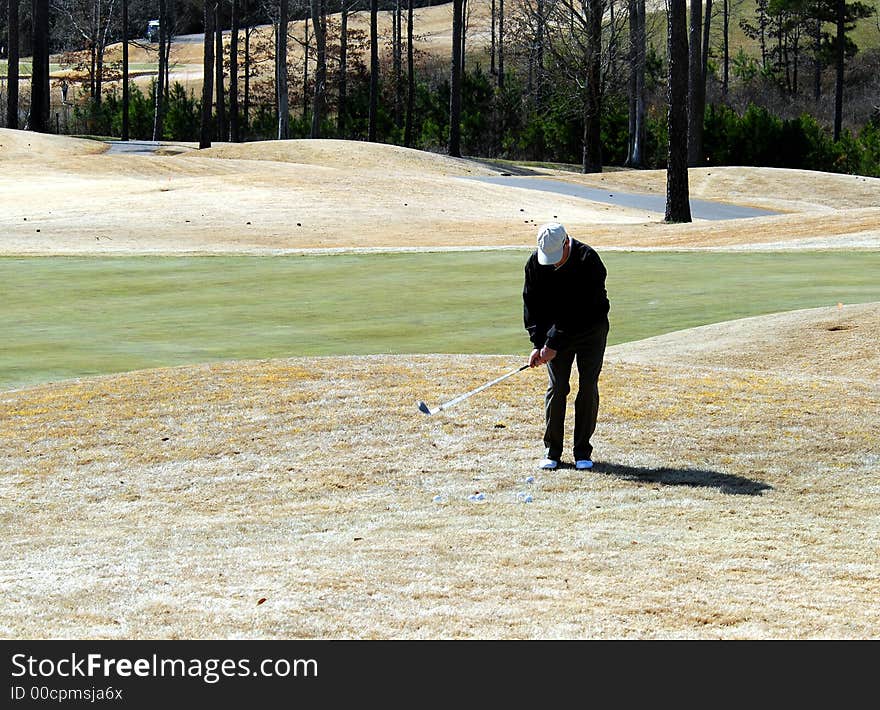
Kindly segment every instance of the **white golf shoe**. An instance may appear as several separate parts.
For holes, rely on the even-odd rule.
[[[581,459],[576,461],[575,466],[576,470],[587,470],[593,468],[593,461],[589,459]]]
[[[553,470],[557,468],[558,464],[558,460],[548,458],[544,458],[539,462],[538,467],[539,469],[548,470]]]

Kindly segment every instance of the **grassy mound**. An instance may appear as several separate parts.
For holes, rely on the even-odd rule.
[[[296,163],[341,169],[347,171],[414,172],[423,175],[495,175],[497,171],[485,168],[469,160],[452,158],[448,156],[399,146],[364,142],[327,139],[317,140],[297,139],[281,141],[264,141],[236,144],[224,143],[198,152],[189,156]]]
[[[23,162],[36,163],[48,163],[52,165],[70,158],[100,154],[106,151],[106,146],[100,142],[57,135],[36,133],[28,131],[0,128],[0,165],[6,173],[14,174],[16,167]]]

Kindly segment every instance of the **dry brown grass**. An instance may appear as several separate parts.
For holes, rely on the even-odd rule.
[[[276,360],[145,371],[0,393],[0,635],[17,638],[876,638],[880,632],[878,445],[880,303],[782,314],[711,326],[611,348],[603,374],[595,472],[537,473],[544,373],[529,370],[434,417],[419,414],[415,401],[443,402],[515,366],[520,356],[413,356]],[[460,180],[465,162],[365,144],[299,143],[216,148],[211,154],[151,158],[103,155],[94,143],[0,130],[1,253],[269,252],[278,248],[531,245],[535,223],[558,209],[564,222],[598,246],[749,247],[774,241],[795,249],[814,239],[836,247],[878,243],[874,180],[865,186],[846,176],[732,169],[694,172],[696,194],[791,210],[781,217],[676,226],[657,224],[657,217]],[[656,189],[657,174],[620,172],[589,180]]]
[[[209,638],[875,638],[880,628],[880,586],[876,419],[880,398],[875,349],[850,347],[877,339],[880,304],[810,311],[713,327],[715,337],[734,337],[747,362],[717,364],[726,349],[697,347],[688,331],[650,343],[611,347],[602,377],[603,410],[595,439],[597,471],[537,473],[543,371],[527,371],[438,415],[426,418],[414,407],[417,400],[443,401],[517,364],[518,357],[462,356],[314,358],[206,365],[67,382],[0,394],[2,541],[0,629],[5,637]],[[802,368],[789,343],[810,343],[816,362],[849,350],[853,377],[841,366],[829,378]],[[817,332],[848,340],[816,340]]]
[[[0,215],[6,227],[0,235],[0,254],[147,253],[273,253],[286,250],[499,247],[531,247],[537,225],[555,218],[593,245],[602,249],[880,247],[880,179],[797,171],[742,168],[691,170],[694,196],[780,210],[784,214],[744,220],[665,225],[660,214],[589,202],[578,198],[488,184],[464,179],[494,172],[481,164],[418,151],[361,142],[296,140],[224,145],[200,152],[188,144],[167,146],[164,156],[105,155],[97,143],[0,129]],[[616,171],[591,177],[547,170],[548,177],[646,192],[659,189],[664,175],[657,171]]]

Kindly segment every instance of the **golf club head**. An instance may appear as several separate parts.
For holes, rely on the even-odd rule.
[[[429,415],[432,413],[428,406],[427,405],[424,401],[419,401],[418,404],[418,409],[422,412]]]

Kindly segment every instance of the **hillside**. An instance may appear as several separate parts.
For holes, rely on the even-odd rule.
[[[363,142],[315,141],[260,142],[235,146],[218,144],[209,151],[194,151],[191,145],[168,145],[165,156],[111,155],[101,143],[0,129],[0,188],[8,198],[0,212],[8,227],[0,239],[0,254],[222,253],[277,253],[281,251],[469,247],[531,247],[537,225],[556,218],[601,248],[733,248],[876,247],[880,238],[880,209],[875,198],[880,179],[799,171],[731,167],[691,170],[692,196],[780,211],[776,216],[675,225],[662,225],[662,214],[604,204],[569,196],[483,183],[463,178],[499,173],[479,162],[455,160],[437,154]],[[617,171],[591,176],[541,169],[544,177],[624,191],[657,193],[665,176],[662,171]]]

